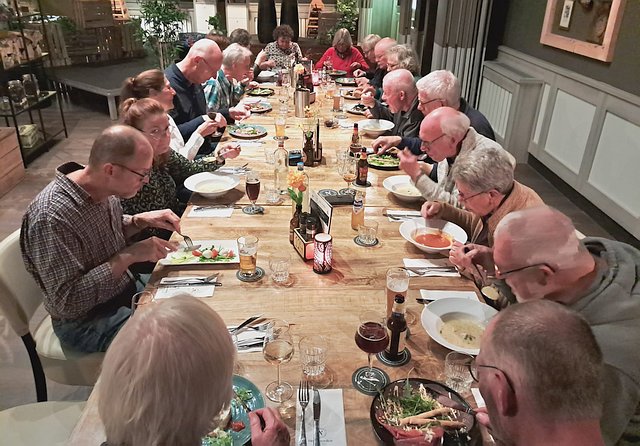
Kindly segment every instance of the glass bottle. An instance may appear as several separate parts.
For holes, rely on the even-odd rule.
[[[303,177],[303,186],[302,193],[303,191],[302,208],[303,212],[309,212],[310,206],[309,199],[309,179],[308,175],[304,171],[304,162],[297,162],[297,170],[302,173]]]
[[[357,121],[355,124],[354,122],[353,132],[351,140],[350,149],[351,155],[353,156],[360,151],[362,147],[360,141],[358,125]]]
[[[40,93],[38,84],[37,79],[34,74],[23,74],[22,78],[22,82],[23,86],[26,96],[28,102],[33,103],[37,102]]]
[[[295,211],[290,221],[289,228],[289,240],[292,245],[294,242],[294,230],[298,228],[299,228],[300,215],[302,212],[302,205],[297,204],[295,210]]]
[[[275,158],[274,173],[275,183],[275,187],[278,193],[282,195],[287,193],[287,186],[288,164],[288,153],[284,146],[284,141],[278,141],[278,147],[275,152],[274,156]]]
[[[365,196],[363,191],[357,190],[354,198],[351,219],[351,228],[357,231],[360,225],[364,224],[364,202]]]
[[[398,294],[395,298],[391,316],[387,322],[387,329],[388,327],[390,341],[385,351],[385,356],[390,360],[396,360],[400,359],[400,353],[404,351],[405,347],[407,329],[407,325],[405,317],[405,299],[402,295]]]
[[[360,159],[358,160],[357,171],[357,175],[355,183],[360,186],[366,186],[368,182],[367,180],[368,174],[368,164],[367,157],[366,148],[362,147],[360,154]]]
[[[305,119],[305,121],[303,124],[303,153],[304,165],[309,167],[313,167],[315,162],[315,158],[314,137],[313,125],[310,119]]]
[[[24,107],[26,104],[26,97],[24,89],[21,81],[17,80],[12,80],[8,82],[8,92],[9,96],[15,107],[20,108]]]

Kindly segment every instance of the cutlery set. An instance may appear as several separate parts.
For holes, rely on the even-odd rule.
[[[310,390],[308,381],[301,381],[298,390],[298,398],[301,408],[301,431],[298,446],[307,446],[306,431],[306,409],[310,401]],[[318,390],[314,388],[313,391],[313,400],[312,405],[313,409],[314,429],[314,439],[313,446],[320,446],[320,428],[319,423],[321,411],[321,398]]]

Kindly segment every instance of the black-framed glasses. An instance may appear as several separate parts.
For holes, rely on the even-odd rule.
[[[504,278],[508,275],[525,270],[525,269],[543,266],[545,266],[555,273],[556,269],[547,263],[543,262],[541,263],[537,263],[509,270],[504,272],[500,271],[496,265],[495,268],[495,278]]]
[[[484,193],[489,192],[487,191],[481,191],[471,195],[467,196],[461,192],[459,190],[458,193],[458,197],[459,201],[467,201],[475,197]]]
[[[439,101],[443,103],[444,105],[444,100],[439,98],[435,98],[427,101],[419,101],[419,104],[423,106],[426,106],[432,102]]]
[[[477,383],[479,383],[478,368],[488,368],[496,370],[500,372],[504,375],[506,381],[511,390],[515,394],[516,392],[513,383],[507,373],[503,370],[496,366],[490,365],[486,365],[478,364],[474,361],[470,361],[467,365],[470,374],[473,380]]]
[[[112,164],[122,168],[136,175],[142,179],[150,178],[149,177],[151,173],[151,169],[143,172],[139,172],[134,170],[130,168],[125,165],[117,163],[110,163]]]
[[[430,141],[422,141],[421,146],[427,149],[430,149],[433,144],[438,140],[447,135],[443,133],[444,134],[442,134],[436,138]]]

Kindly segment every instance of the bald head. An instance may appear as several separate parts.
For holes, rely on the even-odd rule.
[[[398,44],[396,40],[388,37],[386,37],[379,40],[374,49],[374,53],[377,64],[379,68],[383,69],[387,69],[387,64],[386,51],[391,47]]]
[[[602,408],[601,374],[602,370],[602,354],[588,323],[575,312],[560,304],[548,301],[537,301],[508,306],[491,321],[483,339],[477,364],[496,366],[511,378],[519,404],[531,405],[534,416],[539,420],[569,421],[596,420],[600,417]],[[492,389],[481,380],[483,395],[497,389]]]
[[[131,160],[142,153],[148,153],[151,158],[153,155],[153,150],[147,139],[141,132],[134,128],[126,125],[114,125],[106,129],[97,137],[92,146],[88,163],[91,168],[98,168],[106,163],[121,164],[126,164]]]
[[[223,55],[218,45],[213,40],[207,39],[200,39],[193,44],[189,50],[185,58],[177,64],[178,67],[185,77],[192,83],[202,83],[210,78],[215,76],[222,64]]]
[[[408,111],[416,98],[418,93],[413,76],[410,71],[403,69],[398,69],[388,73],[383,80],[383,92],[382,99],[387,102],[389,110],[393,113],[404,112]]]

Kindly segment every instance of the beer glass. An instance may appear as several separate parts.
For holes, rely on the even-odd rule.
[[[251,206],[244,207],[243,212],[247,214],[256,214],[264,212],[264,208],[255,205],[258,198],[260,191],[260,177],[257,171],[249,170],[246,174],[246,184],[245,182],[247,196],[251,202]]]
[[[287,139],[285,130],[286,124],[286,116],[282,115],[278,115],[275,119],[274,121],[275,125],[275,131],[276,133],[274,139],[279,140],[283,140]]]
[[[407,292],[409,285],[409,274],[407,270],[403,268],[391,268],[387,271],[386,278],[386,289],[387,311],[387,317],[390,317],[395,296],[398,295],[402,295],[406,299]]]
[[[248,235],[239,237],[237,240],[239,250],[240,264],[240,274],[246,277],[250,277],[256,274],[258,241],[258,238],[254,236]]]
[[[372,355],[379,353],[385,350],[389,342],[389,337],[384,319],[375,312],[368,311],[360,315],[360,322],[355,335],[355,340],[356,344],[360,349],[368,354],[368,366],[357,369],[354,373],[352,379],[355,388],[365,394],[373,395],[383,388],[389,381],[388,375],[382,370],[372,366]]]

